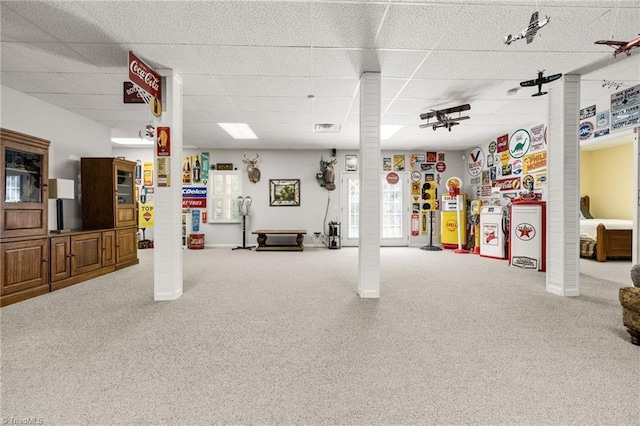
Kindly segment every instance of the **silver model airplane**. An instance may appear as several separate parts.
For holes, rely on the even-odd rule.
[[[548,24],[551,19],[547,16],[543,21],[539,21],[539,14],[536,10],[531,16],[529,25],[526,29],[519,33],[514,36],[510,34],[504,37],[504,43],[508,45],[519,39],[526,38],[527,44],[532,42],[538,30]]]
[[[470,104],[465,104],[454,107],[440,110],[433,110],[430,112],[421,114],[420,117],[423,120],[427,119],[427,123],[419,126],[420,128],[431,127],[435,130],[442,127],[451,131],[452,126],[459,124],[459,121],[468,119],[471,117],[464,116],[452,117],[450,114],[459,113],[470,110]],[[429,123],[429,120],[435,117],[437,121],[433,123]]]

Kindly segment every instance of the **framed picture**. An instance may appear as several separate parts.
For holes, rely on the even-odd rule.
[[[394,171],[404,171],[405,169],[405,156],[403,155],[394,155],[393,158],[393,163]]]
[[[383,160],[383,171],[391,171],[392,165],[392,161],[390,157],[384,157]]]
[[[433,163],[437,161],[437,153],[435,152],[426,152],[426,162]]]
[[[345,155],[345,170],[348,171],[357,171],[357,155]]]
[[[300,179],[269,179],[270,195],[270,206],[300,206]]]

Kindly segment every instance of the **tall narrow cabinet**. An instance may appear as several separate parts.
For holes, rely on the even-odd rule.
[[[43,294],[49,291],[48,279],[49,259],[48,228],[48,159],[49,141],[6,129],[0,129],[0,154],[3,161],[0,170],[1,205],[0,228],[0,306]]]
[[[81,159],[82,222],[84,229],[98,229],[115,228],[115,234],[116,249],[115,256],[116,266],[120,268],[138,263],[137,250],[137,207],[135,193],[135,162],[117,158],[104,158],[88,157]]]

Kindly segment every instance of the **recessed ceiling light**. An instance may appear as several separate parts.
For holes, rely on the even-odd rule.
[[[132,145],[153,145],[155,141],[142,138],[112,138],[111,140],[112,142],[117,144]]]
[[[221,127],[235,139],[258,139],[258,138],[249,126],[245,123],[216,123]]]

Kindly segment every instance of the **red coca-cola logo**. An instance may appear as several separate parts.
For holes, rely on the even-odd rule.
[[[397,173],[393,172],[386,174],[386,179],[388,183],[394,185],[398,183],[399,181],[399,176]]]
[[[130,50],[129,55],[129,77],[131,81],[139,86],[153,96],[161,100],[161,89],[160,76],[156,73],[134,54]]]

